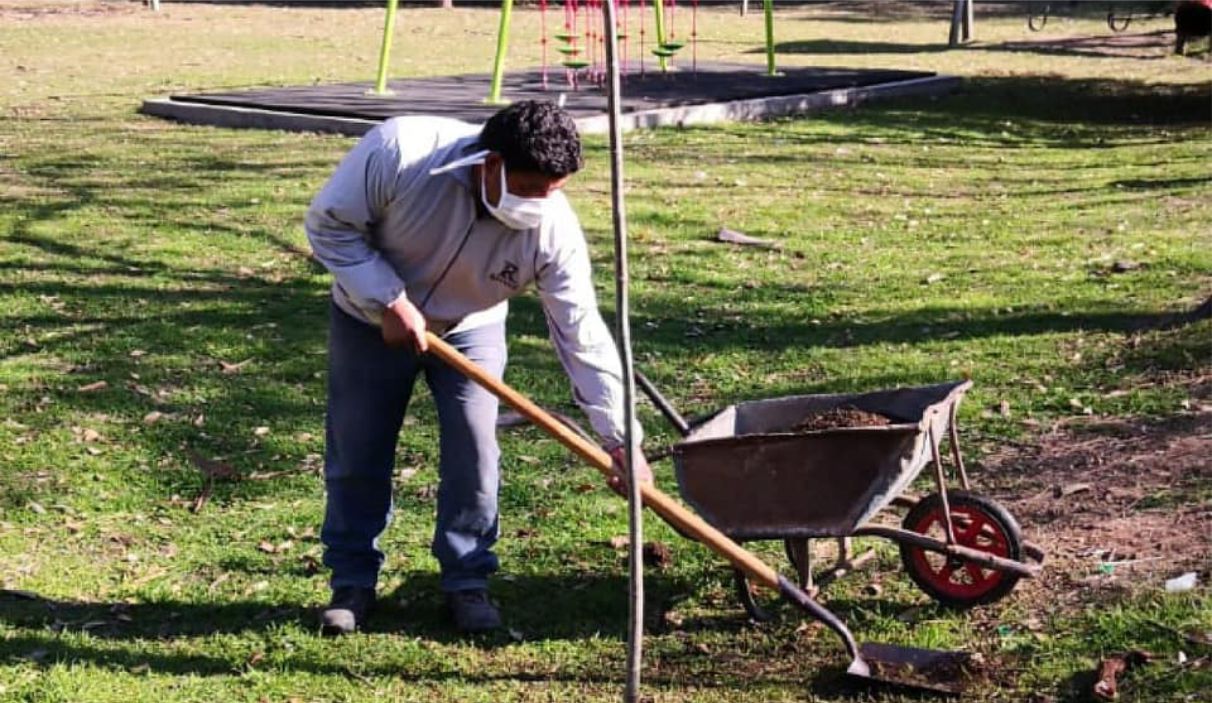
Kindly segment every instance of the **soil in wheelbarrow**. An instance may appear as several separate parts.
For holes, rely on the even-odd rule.
[[[892,420],[884,415],[865,411],[851,405],[843,405],[831,409],[807,415],[790,428],[795,432],[806,432],[840,428],[871,427],[891,425]]]

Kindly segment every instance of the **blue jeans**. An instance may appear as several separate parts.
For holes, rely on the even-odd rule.
[[[390,522],[392,510],[392,477],[398,437],[416,379],[422,372],[435,400],[440,424],[440,453],[436,527],[431,548],[441,567],[441,589],[450,592],[486,587],[487,577],[498,569],[498,560],[492,549],[498,537],[499,450],[496,437],[497,398],[434,357],[385,346],[379,328],[353,318],[335,305],[331,306],[325,470],[327,501],[321,539],[325,546],[324,562],[331,570],[331,586],[374,587],[384,558],[377,541]],[[502,375],[507,357],[503,323],[448,335],[445,340],[497,378]]]

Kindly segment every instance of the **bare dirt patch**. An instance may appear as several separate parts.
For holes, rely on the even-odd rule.
[[[16,2],[0,0],[0,20],[26,21],[58,16],[93,17],[132,14],[145,9],[140,2],[103,2],[91,1],[54,3],[22,1]]]
[[[1160,579],[1188,571],[1201,572],[1200,582],[1207,583],[1212,562],[1212,413],[1201,412],[1153,422],[1123,419],[1064,424],[1028,444],[1004,448],[986,460],[987,470],[981,481],[1019,520],[1027,537],[1042,546],[1049,555],[1044,577],[1034,587],[1047,588],[1053,595],[1074,590],[1073,586],[1099,588],[1159,587]]]

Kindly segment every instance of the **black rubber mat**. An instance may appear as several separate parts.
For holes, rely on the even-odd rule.
[[[485,74],[390,80],[391,96],[371,95],[372,82],[293,86],[170,96],[173,101],[249,108],[314,115],[380,120],[407,114],[429,114],[481,121],[499,108],[484,102],[489,92],[490,76]],[[863,87],[935,75],[927,72],[833,68],[786,68],[779,77],[768,77],[760,65],[700,64],[696,70],[681,65],[676,72],[660,73],[651,68],[644,73],[632,72],[623,77],[623,108],[624,112],[819,92],[842,88]],[[566,107],[576,118],[599,114],[606,110],[605,89],[594,84],[588,71],[579,71],[575,89],[563,67],[548,70],[546,90],[541,70],[516,71],[506,75],[502,96],[513,101],[536,98],[556,100],[563,93]]]

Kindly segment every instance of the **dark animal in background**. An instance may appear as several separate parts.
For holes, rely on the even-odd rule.
[[[1185,44],[1189,39],[1208,36],[1212,31],[1212,0],[1186,0],[1177,3],[1174,14],[1176,35],[1175,53],[1183,54]]]

